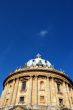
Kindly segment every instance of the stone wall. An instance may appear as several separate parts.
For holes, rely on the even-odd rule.
[[[20,72],[20,75],[19,73],[10,77],[7,80],[5,84],[4,90],[3,90],[1,98],[1,107],[6,106],[11,106],[9,105],[13,106],[18,105],[24,106],[23,105],[27,106],[31,108],[32,105],[32,109],[41,109],[43,110],[43,106],[47,108],[44,108],[44,110],[55,110],[60,107],[60,106],[70,108],[68,109],[73,109],[73,86],[69,80],[65,77],[60,74],[61,73],[57,74],[55,72],[55,74],[51,72],[46,72],[46,70],[43,72],[42,70],[41,72],[37,70],[36,72],[34,71],[29,72],[29,70],[26,74],[26,72]],[[22,87],[22,81],[26,81],[26,90],[22,91],[21,89]],[[23,103],[20,102],[20,97],[22,96],[26,97],[25,98]],[[60,85],[60,91],[58,94],[58,90],[57,83],[61,84]],[[59,101],[63,101],[63,103],[64,104],[60,105]],[[38,108],[38,107],[42,107],[42,108]],[[51,109],[50,108],[51,106]]]

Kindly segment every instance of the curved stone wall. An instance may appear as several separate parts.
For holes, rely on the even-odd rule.
[[[25,70],[16,71],[16,72],[10,75],[5,79],[4,83],[4,87],[1,98],[1,106],[4,107],[2,106],[7,106],[22,105],[27,106],[29,108],[38,108],[39,106],[43,106],[48,107],[46,106],[57,107],[66,107],[72,109],[73,107],[73,84],[71,80],[65,75],[57,71],[44,69],[46,70],[42,69],[27,69],[27,71]]]

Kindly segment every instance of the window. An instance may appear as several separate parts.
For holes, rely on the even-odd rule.
[[[6,101],[5,105],[9,105],[8,104],[9,99],[6,99]]]
[[[45,97],[44,96],[40,96],[40,101],[41,103],[45,103]]]
[[[71,87],[72,86],[68,85],[69,89],[69,91],[71,91]]]
[[[26,90],[26,81],[22,82],[22,91],[25,90]]]
[[[58,93],[62,92],[60,90],[60,83],[57,83],[57,87]]]
[[[20,102],[23,103],[24,101],[24,96],[21,96],[20,98]]]
[[[44,81],[40,81],[40,90],[44,90],[45,89],[44,85]]]
[[[63,99],[59,98],[59,105],[62,106],[63,106]]]

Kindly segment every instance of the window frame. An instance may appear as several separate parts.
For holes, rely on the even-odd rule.
[[[59,83],[57,83],[57,92],[60,93],[61,91],[61,84]]]
[[[21,91],[26,91],[26,80],[22,81],[21,87]]]
[[[25,96],[20,96],[19,99],[19,103],[24,103],[25,101]],[[22,97],[23,100],[21,100]]]
[[[45,91],[45,84],[44,81],[40,81],[40,87],[40,91]],[[41,86],[44,86],[43,89]]]
[[[41,104],[45,104],[45,96],[44,95],[40,96],[40,102]],[[43,97],[43,98],[42,97]],[[42,99],[41,98],[42,98]]]
[[[63,98],[59,98],[59,106],[63,106]]]

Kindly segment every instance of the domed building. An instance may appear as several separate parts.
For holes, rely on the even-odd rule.
[[[0,100],[0,110],[73,110],[73,83],[71,79],[62,71],[60,71],[54,68],[50,62],[46,60],[42,59],[41,55],[40,54],[36,54],[38,55],[33,59],[29,60],[23,67],[19,68],[17,68],[14,72],[9,74],[9,75],[4,81],[3,85],[3,89],[2,94]]]

